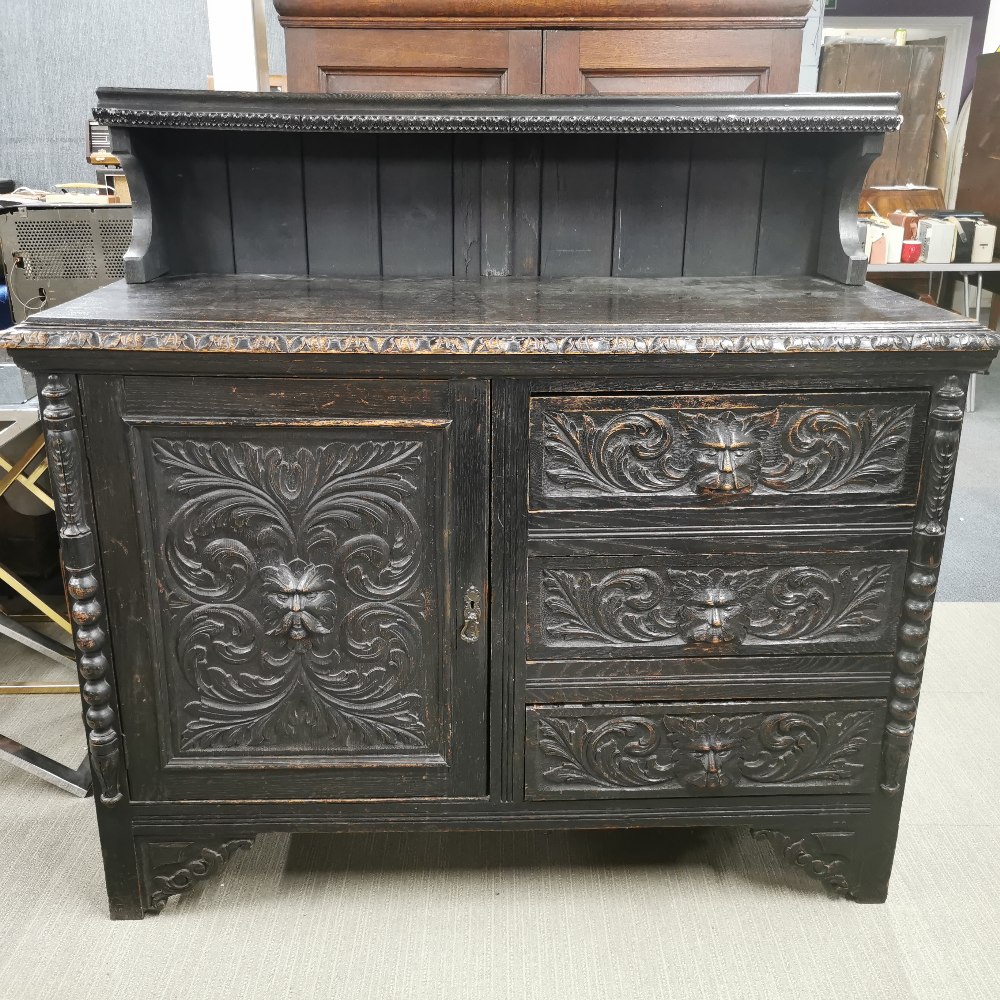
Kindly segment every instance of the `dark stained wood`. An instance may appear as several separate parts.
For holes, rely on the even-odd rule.
[[[762,138],[754,137],[741,144],[738,152],[718,136],[700,141],[692,150],[685,243],[684,275],[745,275],[754,273],[761,206],[765,144]]]
[[[113,131],[137,191],[133,245],[126,265],[131,278],[144,281],[168,273],[303,273],[354,276],[635,276],[819,273],[853,284],[864,280],[855,213],[862,169],[870,163],[883,130],[897,126],[893,99],[796,96],[784,98],[696,97],[614,97],[479,100],[274,95],[274,100],[188,93],[172,112],[154,91],[105,91],[97,118],[136,125],[136,145],[123,127]],[[168,210],[172,183],[186,184],[177,213]],[[215,122],[226,132],[203,131]]]
[[[144,160],[155,160],[163,167],[150,177],[155,189],[150,196],[165,209],[157,215],[154,224],[166,260],[170,260],[172,273],[235,273],[235,255],[230,197],[227,137],[222,133],[216,133],[202,141],[195,137],[149,131],[136,135]]]
[[[435,137],[385,136],[379,138],[379,183],[382,265],[382,274],[386,277],[453,274],[454,270],[454,224],[452,143]]]
[[[104,446],[130,458],[116,462],[94,494],[108,526],[102,537],[109,573],[135,579],[138,586],[109,600],[108,619],[123,628],[119,650],[134,666],[122,680],[132,702],[131,784],[137,799],[236,797],[472,796],[485,794],[486,643],[457,642],[454,621],[467,586],[486,592],[485,385],[481,382],[304,382],[289,392],[282,380],[228,380],[219,385],[222,408],[206,408],[199,379],[102,379],[91,384],[86,406],[107,431]],[[238,586],[223,594],[212,583],[211,551],[186,548],[177,531],[202,538],[205,517],[228,539],[235,573],[263,574],[265,594],[284,594],[298,579],[306,616],[301,670],[330,700],[309,701],[311,716],[298,720],[295,682],[279,640],[252,639],[254,654],[198,642],[216,629],[267,620],[268,608]],[[217,508],[189,498],[185,480],[207,490],[226,473],[228,502]],[[256,679],[259,657],[272,657],[270,698],[262,703]],[[383,544],[391,548],[396,562],[369,579],[365,574]],[[116,518],[109,506],[126,492],[135,496],[135,518]],[[220,690],[211,673],[228,667],[235,673],[231,686]],[[310,537],[308,523],[324,509],[330,527]],[[181,551],[204,566],[185,574],[176,558]],[[324,587],[337,586],[328,601],[311,600],[322,577]],[[199,674],[184,659],[198,649],[205,662]],[[139,694],[154,689],[165,693],[158,707]],[[279,613],[271,628],[296,629]],[[126,628],[138,616],[149,624],[144,631]],[[399,673],[391,685],[383,672],[391,662]],[[288,517],[302,541],[283,533]],[[349,485],[337,492],[335,472],[345,476]],[[251,522],[241,521],[241,508],[255,508]]]
[[[240,273],[258,273],[301,274],[308,272],[306,227],[301,162],[301,138],[274,134],[259,136],[236,132],[227,137],[230,188],[229,197],[232,214],[232,233],[236,271]],[[288,163],[299,166],[298,171],[288,169]]]
[[[581,137],[547,142],[543,149],[543,161],[540,232],[541,236],[541,275],[549,277],[569,277],[611,273],[617,158],[616,142],[610,137]]]
[[[690,177],[690,158],[691,140],[687,137],[665,137],[657,141],[643,141],[633,137],[619,137],[618,161],[615,197],[614,242],[612,275],[624,277],[673,277],[682,275]]]
[[[346,137],[319,134],[304,136],[302,168],[306,217],[309,222],[307,230],[308,267],[311,274],[371,277],[378,277],[381,272],[381,239],[377,139],[373,136]]]
[[[528,706],[526,792],[529,801],[557,799],[611,799],[713,795],[760,796],[873,791],[886,708],[882,700],[807,702],[758,701],[667,705],[629,702],[595,706]],[[800,756],[783,755],[773,741],[775,729],[812,750]]]
[[[761,217],[756,253],[755,274],[811,274],[817,272],[821,227],[814,219],[814,204],[817,191],[823,188],[828,165],[829,147],[825,142],[805,137],[770,137],[767,142],[761,205]]]
[[[120,338],[124,332],[149,333],[149,347],[176,350],[198,346],[197,338],[226,335],[229,350],[240,348],[237,338],[270,337],[254,343],[256,351],[322,350],[322,342],[303,342],[299,336],[335,337],[394,334],[411,337],[460,334],[472,341],[499,331],[511,336],[552,338],[553,344],[572,345],[577,335],[632,335],[642,342],[657,337],[679,339],[661,342],[667,352],[691,354],[699,341],[714,335],[723,336],[738,322],[743,336],[771,336],[776,350],[805,350],[813,336],[816,350],[824,350],[823,337],[830,338],[829,347],[864,349],[872,328],[898,339],[885,342],[884,349],[919,350],[921,335],[978,339],[983,332],[974,321],[872,284],[854,288],[825,279],[795,276],[659,279],[593,277],[556,279],[523,278],[484,282],[437,279],[354,280],[322,277],[240,276],[169,277],[144,285],[114,284],[34,315],[10,336],[14,344],[35,334],[60,347],[59,338],[97,326],[118,339],[103,346],[140,347]],[[768,341],[730,345],[739,353],[768,353]],[[381,354],[382,341],[362,341],[357,349]],[[483,345],[498,354],[510,353],[501,343]],[[97,342],[88,333],[80,346]]]
[[[972,321],[862,282],[865,270],[846,229],[893,103],[877,99],[741,99],[456,103],[115,93],[105,105],[140,191],[129,285],[122,282],[34,316],[3,338],[18,362],[39,374],[75,628],[112,917],[139,918],[219,873],[263,831],[743,825],[831,891],[864,902],[884,900],[891,869],[970,372],[989,368],[1000,340]],[[178,277],[184,250],[179,228],[164,236],[181,157],[160,173],[153,150],[173,143],[195,155],[217,191],[224,149],[233,212],[182,210],[211,273]],[[255,219],[252,196],[286,177],[292,192]],[[714,220],[742,238],[717,251],[703,231]],[[228,273],[258,263],[287,265],[293,274]]]

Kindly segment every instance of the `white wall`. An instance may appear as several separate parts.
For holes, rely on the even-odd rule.
[[[95,181],[95,169],[86,163],[86,125],[98,86],[155,87],[205,89],[211,68],[206,0],[0,0],[0,178],[10,178],[28,186],[45,188],[63,181]],[[282,74],[285,66],[283,38],[271,0],[266,0],[271,73]]]
[[[984,53],[989,53],[996,52],[1000,47],[1000,0],[991,0],[984,43]]]

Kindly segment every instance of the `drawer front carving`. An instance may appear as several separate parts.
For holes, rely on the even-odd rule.
[[[836,553],[794,553],[635,558],[625,556],[531,560],[529,566],[529,659],[571,659],[646,655],[727,654],[765,650],[786,653],[808,650],[846,652],[891,652],[894,646],[892,627],[898,613],[905,559],[904,552]]]
[[[529,799],[647,796],[734,795],[869,791],[874,787],[884,706],[876,700],[765,704],[751,702],[685,705],[628,704],[624,705],[533,707],[527,709],[526,794]]]
[[[927,402],[924,393],[888,394],[735,395],[710,397],[661,395],[644,396],[536,397],[531,400],[531,437],[530,501],[533,510],[663,506],[686,507],[725,504],[837,504],[845,501],[914,503],[918,479],[919,451]]]

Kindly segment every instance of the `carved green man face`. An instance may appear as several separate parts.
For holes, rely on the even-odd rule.
[[[696,492],[723,499],[748,494],[758,486],[763,462],[762,444],[778,420],[779,410],[740,416],[729,410],[720,413],[690,412],[680,411],[678,415],[686,433],[694,465],[690,481]]]

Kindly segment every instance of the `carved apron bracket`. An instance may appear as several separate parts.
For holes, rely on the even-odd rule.
[[[856,893],[851,881],[851,872],[857,836],[854,832],[846,831],[823,833],[795,833],[772,829],[753,829],[752,834],[755,839],[770,842],[778,857],[801,869],[811,877],[821,882],[834,892],[847,898],[853,898]]]
[[[85,714],[91,763],[98,782],[100,803],[113,808],[124,798],[120,786],[122,746],[110,677],[111,667],[105,651],[104,610],[101,603],[95,540],[86,518],[84,495],[82,445],[72,393],[67,376],[50,375],[41,390],[45,405],[42,412],[49,463],[59,521],[59,534],[70,604],[70,611],[82,696],[88,707]]]
[[[249,849],[254,841],[252,836],[220,841],[185,841],[175,842],[139,841],[139,847],[143,878],[143,909],[148,913],[160,913],[171,896],[187,893],[200,883],[221,873],[225,865],[237,851]]]

